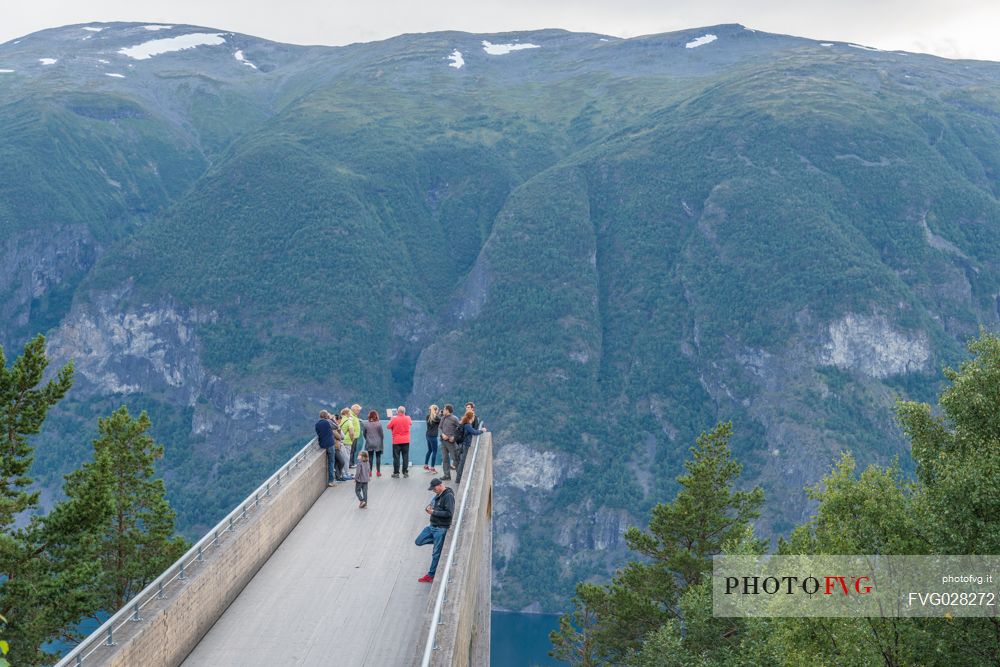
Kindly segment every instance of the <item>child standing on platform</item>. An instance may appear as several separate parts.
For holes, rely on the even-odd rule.
[[[355,488],[356,495],[359,501],[359,508],[367,508],[368,486],[371,476],[371,471],[367,451],[361,451],[358,455],[358,459],[354,477],[356,483]]]

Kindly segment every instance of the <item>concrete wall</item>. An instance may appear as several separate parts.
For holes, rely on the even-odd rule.
[[[103,664],[125,667],[171,667],[179,665],[247,584],[324,491],[326,487],[326,454],[317,448],[293,472],[260,506],[249,513],[248,520],[239,522],[235,531],[223,533],[219,547],[206,552],[205,561],[190,568],[189,577],[185,582],[176,581],[166,589],[167,599],[155,602],[142,609],[143,622],[127,624],[115,637],[118,646],[98,649],[84,664]]]
[[[431,666],[484,667],[490,663],[491,581],[492,571],[492,436],[488,433],[480,437],[476,464],[473,470],[466,468],[462,485],[456,489],[457,508],[467,484],[469,493],[462,526],[459,531],[450,529],[443,548],[442,558],[426,612],[415,664],[421,664],[435,604],[441,587],[444,583],[444,563],[453,540],[459,540],[451,570],[439,626],[437,630]]]

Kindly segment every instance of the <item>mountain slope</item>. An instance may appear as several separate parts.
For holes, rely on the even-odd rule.
[[[931,396],[942,365],[960,358],[963,341],[981,326],[997,327],[1000,289],[1000,101],[998,64],[959,62],[760,33],[733,24],[627,40],[553,30],[495,35],[436,33],[344,47],[289,47],[207,28],[111,25],[58,28],[0,46],[1,81],[0,124],[28,180],[6,179],[0,191],[0,222],[7,233],[0,289],[11,323],[0,330],[5,347],[46,329],[56,359],[77,358],[79,384],[40,442],[35,475],[50,490],[84,453],[93,418],[121,401],[149,409],[168,450],[162,467],[185,530],[203,530],[308,436],[308,415],[320,406],[358,401],[368,406],[475,400],[497,435],[496,602],[510,608],[560,608],[574,580],[607,573],[623,555],[622,531],[668,495],[693,437],[722,418],[735,421],[734,446],[752,483],[763,482],[770,498],[761,530],[777,535],[809,514],[802,487],[817,480],[838,450],[851,448],[861,461],[888,460],[905,446],[890,416],[895,396]],[[119,52],[168,34],[207,43],[139,60]]]

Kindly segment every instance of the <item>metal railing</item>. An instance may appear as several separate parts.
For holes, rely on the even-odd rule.
[[[463,466],[463,472],[467,473],[459,509],[443,572],[443,579],[436,600],[428,632],[423,658],[421,663],[422,667],[429,667],[433,653],[436,648],[436,635],[438,627],[443,624],[441,617],[443,605],[446,599],[446,593],[451,574],[451,569],[458,541],[461,536],[461,529],[465,513],[466,502],[472,485],[470,481],[475,473],[475,465],[479,447],[480,436],[476,436],[472,449],[471,465]]]
[[[80,665],[96,651],[102,648],[116,645],[115,634],[128,624],[142,621],[141,611],[148,603],[167,598],[167,587],[176,581],[186,581],[190,576],[190,569],[204,561],[207,552],[222,547],[222,537],[235,531],[238,523],[247,519],[248,512],[258,507],[262,499],[270,497],[273,491],[279,490],[281,484],[306,458],[309,451],[315,448],[317,438],[313,438],[231,512],[175,562],[57,663],[55,667],[68,667],[72,665]]]

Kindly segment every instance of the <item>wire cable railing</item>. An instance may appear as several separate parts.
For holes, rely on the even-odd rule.
[[[451,575],[451,570],[457,545],[462,536],[461,529],[465,513],[466,504],[472,484],[471,479],[476,473],[476,461],[479,448],[480,436],[476,436],[471,450],[472,456],[469,465],[463,466],[463,472],[468,474],[463,484],[462,497],[443,572],[443,579],[436,600],[425,645],[423,658],[421,663],[422,667],[429,667],[436,645],[438,627],[443,624],[441,616]]]
[[[317,438],[313,438],[242,502],[168,568],[58,662],[55,667],[68,667],[72,665],[81,665],[97,650],[116,645],[115,637],[127,624],[143,622],[142,609],[154,601],[166,599],[170,585],[176,582],[183,582],[190,578],[193,569],[197,569],[211,550],[218,550],[224,547],[224,538],[235,531],[240,522],[246,521],[250,512],[258,507],[263,499],[268,498],[281,487],[282,480],[287,478],[305,460],[310,450],[315,449]]]

